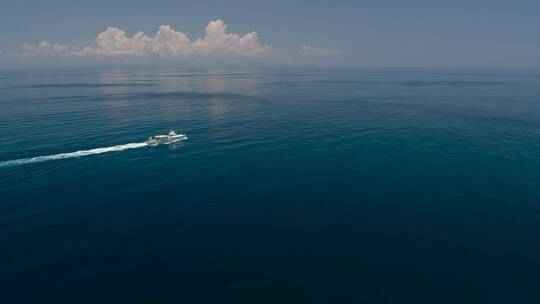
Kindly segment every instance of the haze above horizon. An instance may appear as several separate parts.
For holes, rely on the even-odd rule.
[[[450,3],[436,3],[432,1],[409,1],[406,6],[400,1],[275,1],[269,2],[229,1],[225,3],[213,0],[199,1],[106,1],[99,0],[85,3],[75,3],[66,0],[40,1],[33,0],[23,1],[4,0],[4,8],[0,13],[0,26],[5,29],[0,36],[0,69],[47,67],[63,68],[80,66],[91,67],[114,66],[228,66],[232,67],[259,66],[418,67],[540,67],[540,20],[536,15],[540,8],[540,3],[533,1],[454,1]]]

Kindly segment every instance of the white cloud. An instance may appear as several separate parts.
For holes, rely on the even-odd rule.
[[[342,54],[340,50],[334,49],[329,49],[317,48],[309,46],[302,46],[299,52],[300,55],[313,56],[337,56]]]
[[[151,49],[152,53],[157,54],[163,57],[174,57],[186,55],[190,55],[193,53],[192,49],[192,45],[187,35],[181,32],[176,31],[167,25],[162,25],[159,29],[155,36],[151,41]]]
[[[127,37],[125,32],[117,28],[112,27],[108,27],[104,32],[100,33],[96,39],[96,41],[99,47],[90,52],[91,48],[84,48],[85,52],[79,54],[79,55],[89,53],[89,54],[110,56],[119,55],[146,55],[148,46],[152,40],[141,31],[137,32],[132,38]]]
[[[52,44],[46,41],[42,41],[42,42],[36,45],[32,44],[23,44],[21,47],[22,51],[19,55],[23,56],[46,55],[70,55],[73,49],[72,47],[66,45],[56,44]]]
[[[226,55],[247,56],[254,56],[267,54],[271,51],[271,47],[261,47],[258,40],[258,36],[256,32],[251,32],[241,36],[234,34],[227,34],[226,31],[227,25],[220,20],[216,20],[210,22],[206,28],[206,37],[203,39],[199,39],[192,44],[194,46],[197,53],[207,54],[210,53]]]
[[[251,32],[241,36],[237,34],[226,33],[227,24],[220,20],[210,21],[206,29],[206,36],[191,42],[186,34],[175,30],[168,25],[162,25],[153,38],[147,36],[141,31],[130,37],[123,31],[114,27],[109,27],[96,38],[97,47],[86,46],[82,47],[72,47],[64,45],[54,44],[45,41],[37,45],[27,44],[23,45],[21,55],[58,55],[81,56],[147,56],[156,55],[162,57],[197,56],[211,55],[216,56],[256,56],[267,55],[272,51],[270,46],[261,46],[256,32]]]

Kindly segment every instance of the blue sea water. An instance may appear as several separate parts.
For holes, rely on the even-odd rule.
[[[281,69],[139,69],[75,71],[0,72],[0,303],[540,303],[540,70],[395,69],[339,69],[285,68]],[[190,139],[177,145],[150,147],[143,144],[148,136],[165,133],[172,127]]]

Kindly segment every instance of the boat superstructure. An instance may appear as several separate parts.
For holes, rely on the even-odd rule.
[[[147,141],[145,142],[149,145],[156,146],[156,145],[165,144],[167,145],[173,143],[181,141],[188,139],[188,137],[184,134],[178,134],[173,130],[172,130],[166,135],[157,135],[149,137]]]

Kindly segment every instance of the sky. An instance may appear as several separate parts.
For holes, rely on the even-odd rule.
[[[320,66],[367,67],[540,67],[540,1],[458,0],[451,1],[343,0],[330,1],[306,0],[273,1],[161,0],[146,1],[134,0],[106,1],[38,0],[0,0],[0,69],[48,67],[131,65],[226,66]]]

